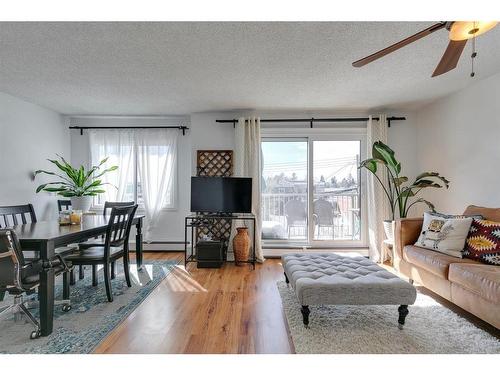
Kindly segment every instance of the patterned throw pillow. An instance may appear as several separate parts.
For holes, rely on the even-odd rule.
[[[421,233],[415,245],[424,248],[435,251],[440,252],[453,257],[462,258],[462,252],[473,218],[445,218],[426,212],[425,211]]]
[[[464,251],[464,257],[472,259],[485,263],[493,265],[500,265],[500,222],[496,222],[487,220],[478,220],[474,219],[468,234]]]

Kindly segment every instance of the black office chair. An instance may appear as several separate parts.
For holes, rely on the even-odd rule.
[[[31,301],[23,301],[23,294],[33,294],[38,286],[40,281],[40,272],[43,264],[39,261],[28,261],[24,258],[22,250],[16,235],[14,231],[9,229],[0,229],[0,299],[2,301],[6,292],[14,296],[14,300],[13,304],[3,309],[0,313],[0,317],[4,316],[11,312],[15,313],[16,319],[19,313],[24,313],[36,328],[29,336],[33,339],[38,338],[41,333],[40,325],[28,309],[37,305]],[[62,273],[64,278],[63,295],[63,300],[55,301],[55,305],[62,304],[65,312],[71,310],[71,304],[69,298],[69,273],[71,266],[58,253],[55,260],[52,263],[56,276]]]
[[[72,206],[71,200],[57,200],[58,206],[58,211],[60,212],[64,210],[70,210]]]
[[[0,228],[7,228],[22,224],[37,223],[37,218],[32,204],[24,204],[26,205],[6,206],[0,206],[0,219]],[[76,246],[72,245],[64,246],[55,249],[55,253],[62,255],[69,253],[75,250]],[[29,260],[34,260],[39,257],[37,251],[28,249],[24,249],[24,257]]]
[[[108,212],[106,212],[114,207],[118,207],[131,206],[135,204],[135,201],[127,202],[114,202],[106,201],[104,204],[103,215],[106,216]],[[87,241],[79,244],[79,249],[82,250],[92,247],[97,246],[104,246],[104,235],[103,237]],[[98,286],[97,269],[97,265],[92,265],[92,286]],[[116,275],[115,262],[111,262],[111,279],[114,279]],[[74,281],[74,275],[71,275],[72,284],[74,284],[73,279]],[[82,270],[80,273],[80,280],[82,277]]]
[[[111,264],[122,258],[123,262],[126,281],[128,286],[131,287],[129,271],[129,236],[133,219],[138,205],[130,205],[132,206],[112,207],[103,246],[95,246],[79,250],[67,256],[66,259],[74,265],[91,265],[97,270],[97,265],[103,265],[106,290],[107,297],[109,302],[113,302],[113,296],[111,286],[111,279],[110,270]]]

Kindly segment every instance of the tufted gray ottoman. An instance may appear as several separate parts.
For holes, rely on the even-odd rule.
[[[309,305],[399,305],[399,328],[402,329],[408,312],[407,306],[413,304],[416,299],[416,290],[411,284],[403,280],[379,266],[367,258],[357,255],[340,255],[332,253],[295,253],[282,256],[282,262],[287,283],[291,283],[301,305],[304,325],[309,326]]]

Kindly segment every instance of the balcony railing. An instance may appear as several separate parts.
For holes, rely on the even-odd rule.
[[[360,221],[359,198],[358,191],[354,190],[340,193],[332,192],[314,193],[314,240],[360,240]],[[307,216],[307,201],[308,197],[306,193],[262,193],[262,238],[266,240],[307,240],[308,229]],[[316,206],[319,199],[331,203],[320,206]]]

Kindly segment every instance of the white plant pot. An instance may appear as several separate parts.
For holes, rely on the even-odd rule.
[[[79,197],[72,197],[71,199],[72,209],[75,210],[80,210],[83,212],[88,212],[90,209],[92,203],[93,197],[91,196],[83,196]]]
[[[385,234],[387,239],[393,241],[394,239],[394,221],[390,220],[384,220],[383,223]]]

